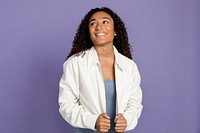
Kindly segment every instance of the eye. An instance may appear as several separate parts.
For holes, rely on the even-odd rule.
[[[108,24],[109,23],[106,19],[105,21],[104,19],[103,24]]]
[[[94,22],[90,22],[89,26],[94,27],[92,26],[96,26],[96,23]]]

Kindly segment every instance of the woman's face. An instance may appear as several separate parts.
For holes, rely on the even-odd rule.
[[[114,22],[111,16],[105,12],[104,11],[100,11],[95,13],[94,13],[91,17],[89,21],[89,29],[90,37],[94,45],[95,46],[112,45],[113,45],[113,41],[115,33],[114,26]]]

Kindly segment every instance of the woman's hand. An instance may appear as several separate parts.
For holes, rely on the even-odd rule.
[[[99,132],[108,132],[110,128],[110,117],[105,113],[101,113],[103,114],[100,114],[96,122],[95,127]]]
[[[117,114],[115,121],[115,131],[119,133],[123,133],[125,130],[127,126],[127,122],[124,116],[122,115],[124,114]]]

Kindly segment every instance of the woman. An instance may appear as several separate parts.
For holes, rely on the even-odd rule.
[[[132,58],[126,29],[122,21],[117,14],[110,9],[105,7],[101,8],[96,8],[89,11],[81,22],[74,39],[72,48],[63,66],[63,74],[60,81],[59,98],[60,112],[62,116],[70,125],[74,126],[77,133],[107,132],[111,133],[118,132],[123,132],[129,130],[134,129],[137,124],[139,118],[143,107],[141,106],[142,98],[142,92],[140,86],[140,76],[136,64],[131,60]]]

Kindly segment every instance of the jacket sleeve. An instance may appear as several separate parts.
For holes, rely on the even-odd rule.
[[[143,107],[141,103],[142,103],[142,91],[140,85],[141,80],[139,72],[136,65],[135,66],[132,73],[131,74],[133,78],[132,83],[132,90],[131,95],[128,101],[128,103],[125,109],[124,113],[124,117],[125,117],[127,121],[127,125],[126,130],[131,130],[135,128],[138,122],[138,120],[141,114]]]
[[[79,103],[79,90],[78,71],[78,67],[75,62],[71,61],[73,60],[68,60],[64,63],[63,68],[63,74],[60,80],[59,87],[59,96],[58,100],[59,104],[59,111],[61,115],[70,125],[75,127],[86,128],[90,129],[95,130],[95,124],[98,117],[97,115],[94,115],[84,109]]]

